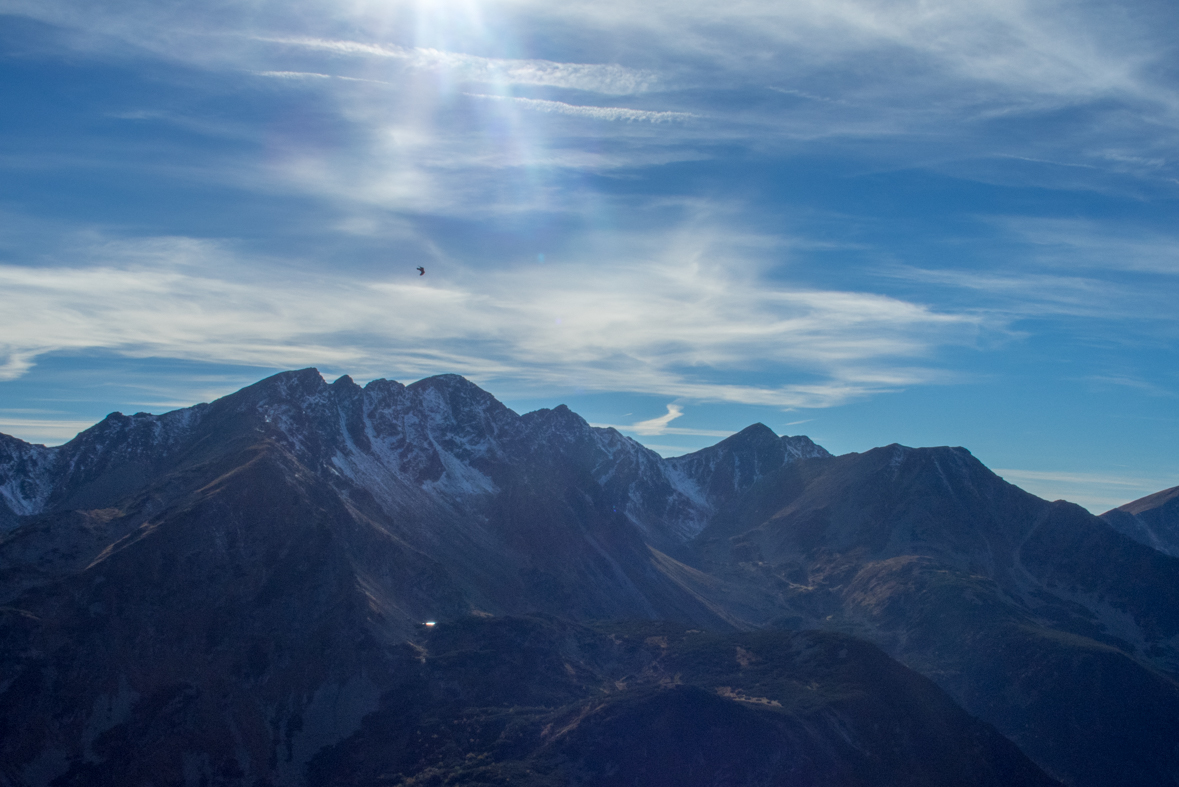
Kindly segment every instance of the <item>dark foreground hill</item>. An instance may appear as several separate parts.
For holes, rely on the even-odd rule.
[[[543,618],[470,618],[437,627],[416,649],[403,648],[398,683],[354,735],[318,755],[310,764],[311,781],[325,785],[440,783],[538,785],[792,785],[1053,785],[1049,779],[993,728],[967,715],[937,688],[865,642],[837,634],[772,631],[721,636],[666,623],[600,623],[584,626]]]
[[[1044,502],[1002,481],[961,449],[883,449],[835,458],[804,437],[779,437],[760,424],[685,458],[664,459],[613,430],[593,428],[564,407],[519,416],[459,376],[429,378],[407,387],[381,379],[362,387],[306,370],[281,374],[216,402],[159,416],[114,414],[63,447],[48,448],[0,438],[0,784],[228,784],[656,783],[656,772],[683,784],[1040,784],[1047,777],[952,703],[994,725],[1050,774],[1074,785],[1179,785],[1179,561],[1136,542],[1073,505]],[[929,683],[854,637],[866,639],[933,681]],[[834,633],[790,634],[782,629],[827,629]]]

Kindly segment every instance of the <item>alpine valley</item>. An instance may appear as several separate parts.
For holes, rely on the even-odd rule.
[[[312,369],[278,374],[220,400],[157,416],[112,414],[65,445],[47,448],[0,435],[0,786],[267,785],[1051,785],[1153,787],[1179,782],[1179,493],[1170,489],[1098,517],[1065,501],[1046,502],[1002,480],[962,448],[887,447],[834,457],[805,437],[779,437],[760,423],[697,453],[665,459],[612,429],[594,428],[564,406],[518,415],[463,377],[444,375],[413,383],[334,381]]]

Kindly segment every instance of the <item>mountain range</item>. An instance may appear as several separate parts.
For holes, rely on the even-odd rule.
[[[780,437],[759,423],[694,454],[665,459],[614,430],[592,427],[565,406],[518,415],[463,377],[445,374],[413,383],[326,381],[312,369],[278,374],[215,402],[156,416],[112,414],[65,445],[47,448],[0,435],[0,785],[605,784],[962,784],[1179,785],[1179,487],[1096,517],[1071,503],[1042,501],[997,477],[963,448],[883,448],[835,457],[804,436]]]

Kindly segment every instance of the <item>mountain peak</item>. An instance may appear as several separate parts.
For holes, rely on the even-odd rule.
[[[435,404],[426,406],[436,412],[448,409],[452,417],[463,417],[477,411],[492,413],[510,413],[510,410],[491,394],[461,375],[455,374],[442,374],[421,379],[405,387],[409,393],[418,395],[425,401],[433,400]]]
[[[703,449],[687,456],[724,455],[753,455],[772,454],[776,456],[782,452],[782,448],[779,437],[767,426],[759,422],[753,424],[709,447]]]
[[[778,470],[796,459],[830,455],[805,437],[780,437],[765,424],[757,422],[712,446],[670,461],[718,500],[723,500],[750,487],[760,479]]]
[[[561,421],[568,421],[583,422],[584,420],[581,416],[573,411],[566,404],[559,404],[555,407],[550,409],[543,409],[536,412],[547,414],[551,418]]]
[[[755,422],[723,441],[756,441],[777,440],[778,436],[775,432],[763,423],[759,422]]]
[[[414,390],[421,389],[462,390],[476,390],[486,393],[483,389],[460,374],[446,373],[423,378],[406,387]]]
[[[314,366],[304,369],[281,372],[264,379],[244,389],[238,393],[250,392],[257,394],[276,396],[283,399],[290,398],[303,398],[320,392],[328,385],[320,373]]]
[[[278,373],[262,380],[260,384],[272,381],[282,381],[288,383],[299,383],[305,385],[313,385],[319,383],[324,382],[322,375],[318,369],[314,367],[309,367],[297,370],[291,370]]]
[[[530,425],[534,424],[540,429],[540,433],[546,435],[558,434],[567,437],[575,435],[584,436],[589,434],[590,428],[588,423],[578,414],[573,411],[564,404],[560,404],[551,409],[543,408],[528,413],[523,416],[524,423]]]

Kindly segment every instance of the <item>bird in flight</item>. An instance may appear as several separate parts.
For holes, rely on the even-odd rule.
[[[419,276],[423,276],[425,272],[425,268],[420,266],[415,269],[419,271]]]

